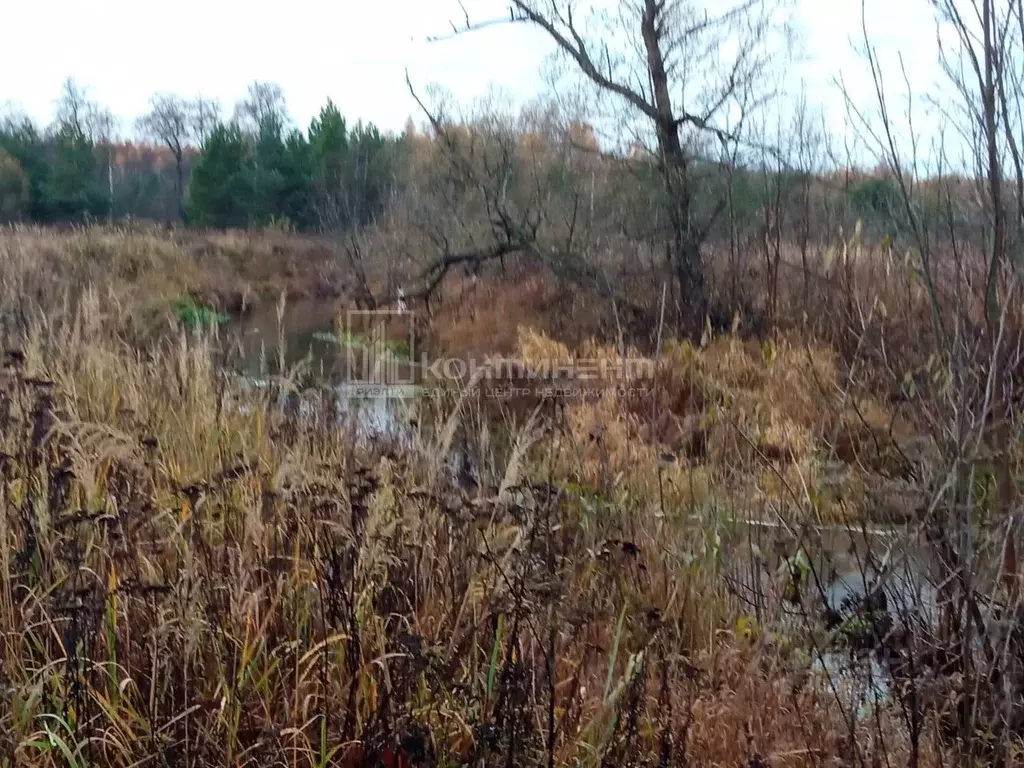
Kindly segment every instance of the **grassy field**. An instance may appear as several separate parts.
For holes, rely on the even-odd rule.
[[[531,274],[467,283],[457,302],[433,310],[426,336],[439,351],[489,350],[537,360],[653,355],[658,363],[651,394],[631,399],[612,389],[585,402],[494,408],[467,391],[431,398],[403,417],[403,439],[365,441],[335,423],[330,398],[301,413],[277,407],[288,378],[257,390],[238,388],[224,363],[233,341],[182,316],[180,301],[234,315],[250,303],[318,295],[345,306],[344,271],[323,244],[279,236],[134,233],[96,229],[60,234],[25,231],[0,233],[0,558],[0,762],[5,765],[689,765],[702,766],[951,764],[941,726],[946,690],[936,681],[910,728],[903,698],[892,697],[857,715],[858,693],[816,668],[812,623],[783,632],[775,621],[794,585],[791,563],[808,524],[891,524],[913,519],[918,505],[912,467],[929,459],[921,423],[877,385],[854,386],[850,367],[865,356],[826,334],[791,327],[759,339],[725,331],[694,343],[665,336],[656,350],[634,351],[606,336],[581,341],[589,321],[562,333],[556,306],[543,311],[547,279]],[[796,532],[789,542],[758,541],[737,519],[770,520]],[[769,573],[753,602],[736,587],[735,574],[747,566]],[[473,460],[471,479],[451,466],[456,453]]]

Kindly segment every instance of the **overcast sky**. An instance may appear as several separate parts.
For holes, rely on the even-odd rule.
[[[110,108],[127,131],[155,90],[217,98],[229,110],[253,80],[269,80],[282,85],[291,115],[303,128],[329,96],[347,116],[372,121],[386,129],[401,130],[408,116],[423,122],[403,82],[407,67],[418,87],[439,82],[461,101],[472,100],[493,84],[524,101],[542,90],[541,65],[552,47],[540,33],[521,26],[504,25],[442,42],[427,42],[426,37],[449,30],[449,21],[462,18],[457,0],[181,0],[169,4],[146,0],[3,0],[4,35],[0,53],[0,104],[8,100],[43,124],[49,122],[63,78],[73,75],[93,99]],[[829,81],[842,72],[864,103],[871,97],[863,64],[852,51],[850,36],[860,38],[861,0],[798,0],[797,15],[809,61],[792,71],[790,81],[806,80],[812,101],[824,106],[832,129],[841,129],[845,116],[841,100]],[[866,0],[871,33],[892,62],[902,52],[909,70],[924,90],[936,83],[934,29],[926,0]],[[504,14],[502,0],[464,0],[474,18],[485,19]],[[902,79],[892,66],[886,77],[892,83]]]

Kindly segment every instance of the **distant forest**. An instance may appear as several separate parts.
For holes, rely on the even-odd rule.
[[[343,232],[371,225],[392,209],[424,209],[424,201],[447,208],[462,187],[476,184],[465,168],[478,162],[489,184],[500,182],[509,203],[523,211],[540,206],[568,218],[588,196],[592,216],[595,196],[626,236],[635,239],[658,227],[658,158],[637,144],[626,154],[602,151],[590,124],[534,108],[519,115],[480,111],[465,119],[431,117],[431,130],[418,134],[411,119],[399,135],[348,118],[329,100],[304,131],[292,126],[281,87],[256,81],[228,119],[215,102],[169,94],[153,95],[149,112],[134,121],[135,140],[116,139],[112,114],[89,99],[73,78],[64,82],[53,123],[43,128],[24,115],[8,114],[0,118],[0,223],[61,225],[99,221],[149,221],[207,228],[271,227],[306,232]],[[820,241],[857,221],[878,237],[888,234],[899,215],[899,186],[890,174],[849,170],[828,156],[827,137],[801,136],[800,152],[787,159],[776,151],[750,161],[695,151],[692,169],[695,210],[703,211],[709,242],[766,249],[781,237],[791,242]],[[922,212],[940,218],[944,207],[937,193]],[[539,163],[543,165],[544,203],[535,198]],[[522,202],[515,195],[526,187],[534,188]]]
[[[369,222],[382,211],[392,193],[402,160],[403,138],[385,134],[371,124],[350,123],[330,100],[305,131],[291,128],[283,93],[277,85],[255,82],[230,119],[223,119],[215,102],[160,93],[152,98],[150,112],[135,121],[136,141],[116,140],[112,115],[87,98],[82,88],[69,78],[63,87],[54,122],[44,129],[25,116],[9,114],[0,119],[0,222],[55,224],[103,220],[181,221],[201,227],[239,227],[277,225],[304,230],[355,226]]]

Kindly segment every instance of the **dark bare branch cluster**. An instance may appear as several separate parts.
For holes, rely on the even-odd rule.
[[[193,135],[190,107],[187,101],[173,94],[157,94],[151,100],[151,111],[137,121],[137,127],[141,134],[155,139],[163,143],[173,155],[175,163],[175,188],[180,217],[184,219],[184,154],[188,141]]]
[[[676,284],[676,307],[679,321],[694,331],[702,327],[708,306],[702,250],[709,231],[726,206],[724,198],[702,216],[695,210],[692,166],[699,156],[701,139],[709,138],[722,145],[738,140],[733,126],[742,125],[744,114],[761,102],[756,92],[763,85],[772,50],[772,34],[778,30],[777,7],[766,0],[745,0],[730,7],[711,9],[691,0],[648,0],[619,3],[617,21],[603,23],[603,35],[594,34],[593,27],[600,24],[600,16],[583,12],[573,0],[511,0],[510,22],[528,24],[542,30],[599,94],[610,95],[642,119],[654,141],[664,192],[662,200],[667,228],[665,263]],[[471,31],[495,22],[474,25],[467,15],[463,27],[452,25],[456,33]]]

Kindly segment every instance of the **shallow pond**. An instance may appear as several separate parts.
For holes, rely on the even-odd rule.
[[[830,689],[863,714],[890,697],[889,675],[883,659],[898,640],[877,641],[881,638],[898,637],[901,631],[936,626],[938,616],[937,597],[928,550],[920,545],[914,531],[904,526],[861,528],[838,525],[804,525],[797,529],[781,522],[748,519],[730,521],[722,542],[728,585],[758,625],[775,636],[796,639],[799,645],[807,644],[812,670]]]
[[[328,380],[339,374],[343,358],[336,331],[337,309],[334,303],[320,300],[304,300],[285,304],[282,312],[274,305],[259,305],[241,317],[232,319],[222,327],[222,333],[238,341],[239,368],[244,374],[254,377],[286,374],[297,366],[304,365],[311,374],[322,381]]]
[[[841,526],[804,526],[798,533],[785,524],[748,519],[729,521],[723,532],[722,552],[728,552],[726,576],[735,595],[747,603],[759,622],[771,612],[771,591],[778,591],[780,572],[795,567],[803,572],[802,599],[796,603],[776,602],[777,630],[784,633],[799,633],[828,610],[842,614],[842,621],[860,621],[857,608],[870,594],[885,593],[883,610],[895,622],[914,614],[925,624],[935,623],[936,592],[924,550],[916,545],[914,535],[899,527],[857,530]],[[266,387],[272,378],[298,370],[306,382],[315,385],[301,396],[283,395],[281,405],[313,417],[323,417],[327,392],[334,412],[327,417],[352,427],[358,437],[368,440],[411,440],[410,415],[416,404],[416,391],[401,392],[399,397],[366,397],[360,388],[344,382],[347,349],[339,337],[337,308],[331,302],[309,301],[286,305],[282,314],[273,305],[257,309],[223,327],[228,339],[237,340],[237,370],[250,387]],[[854,658],[847,649],[819,648],[811,668],[827,674],[831,685],[843,685],[864,707],[889,697],[887,673],[873,653]]]

